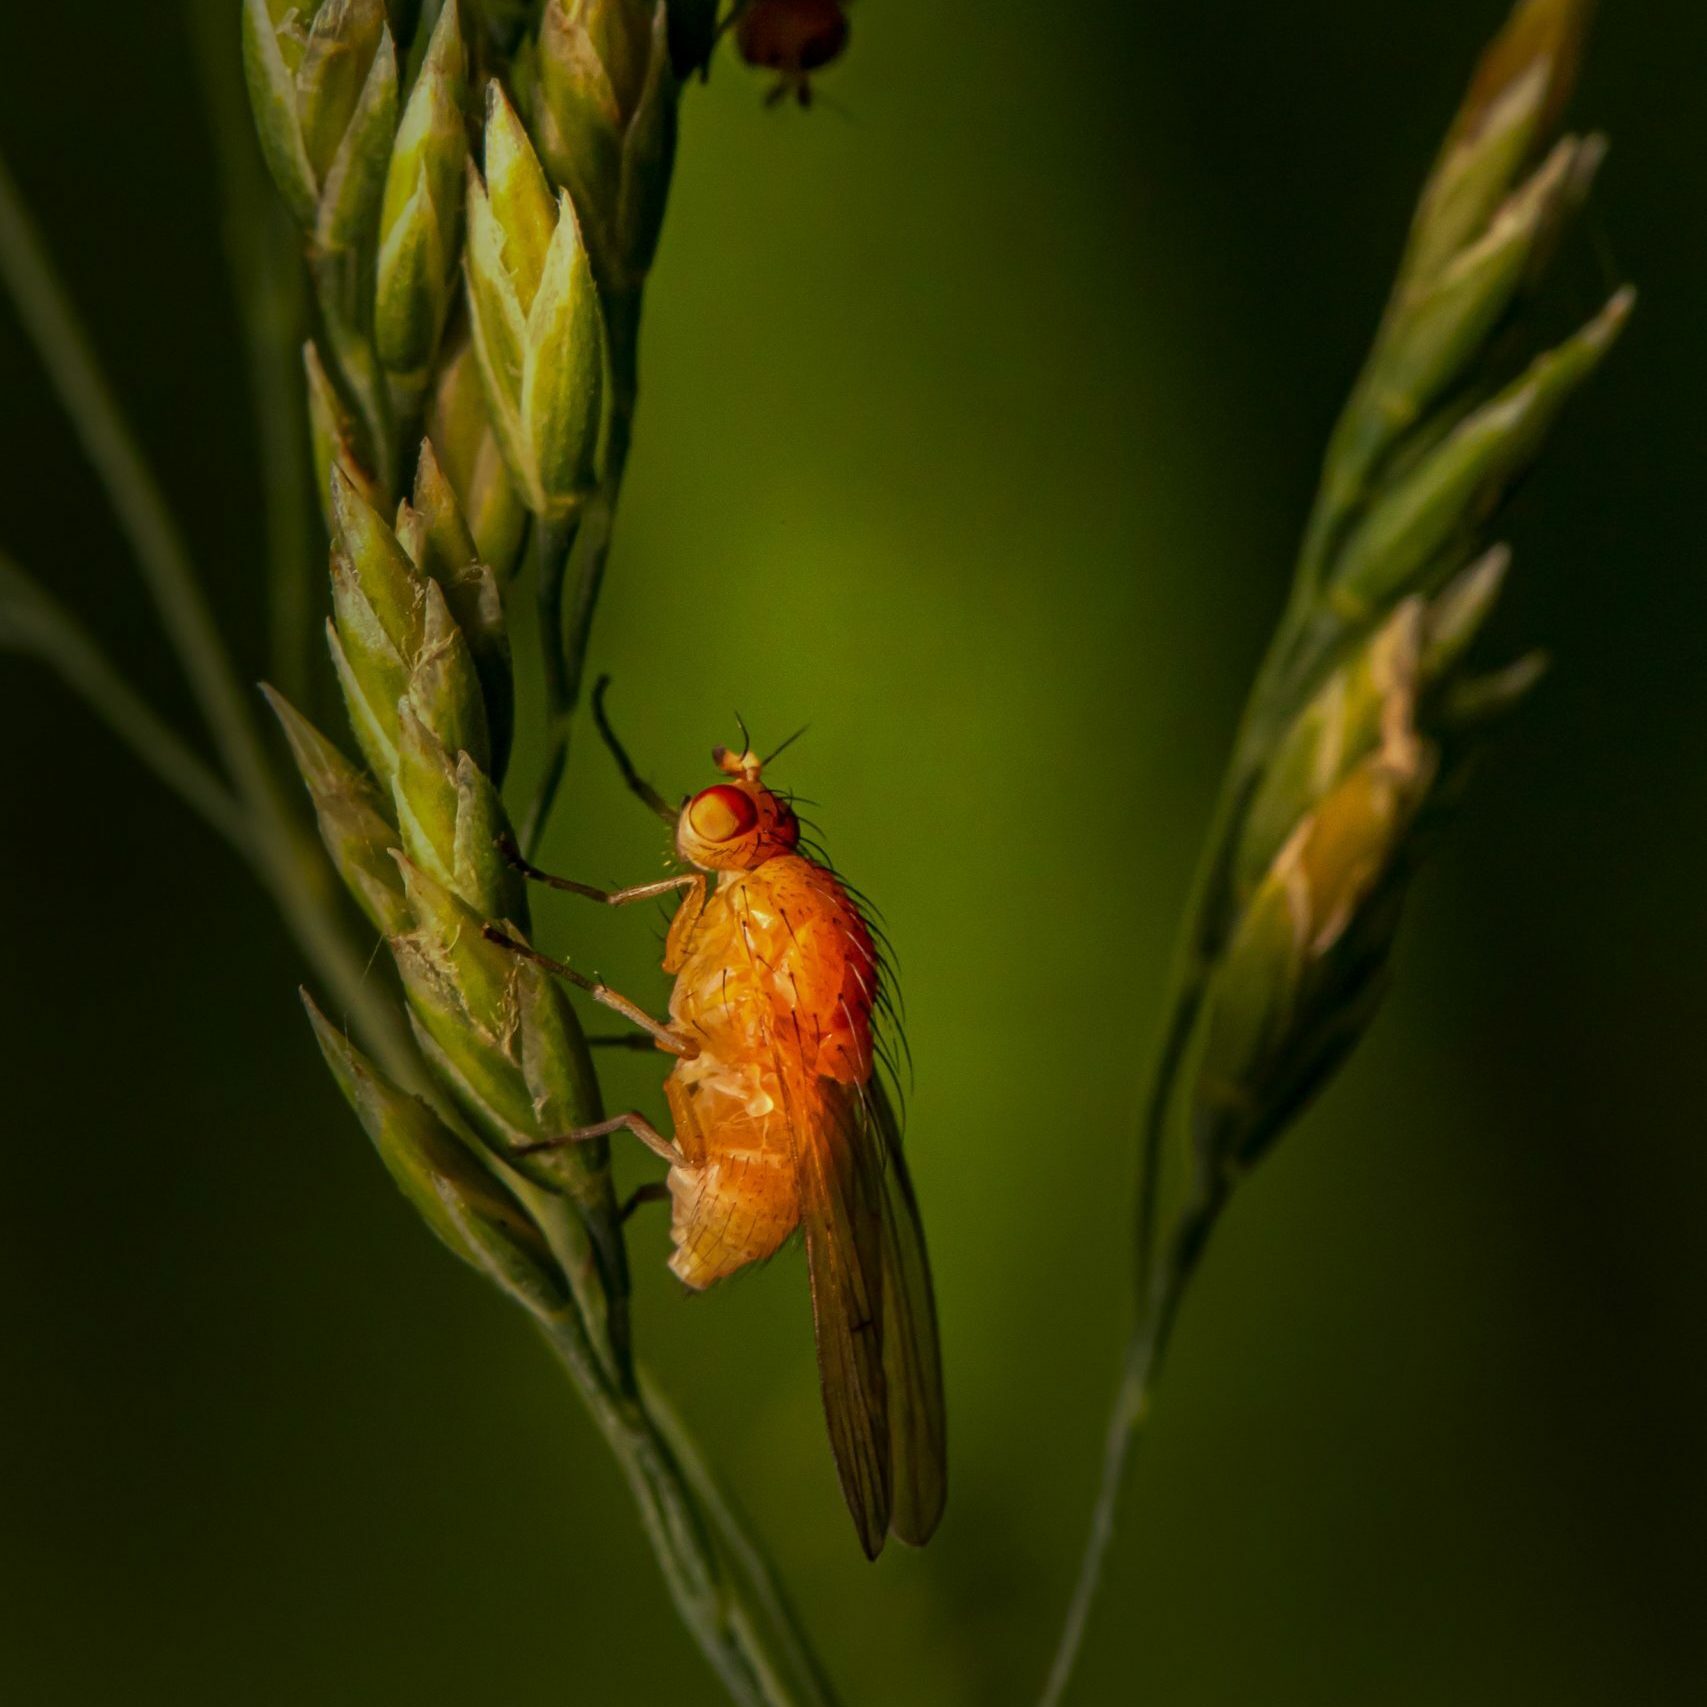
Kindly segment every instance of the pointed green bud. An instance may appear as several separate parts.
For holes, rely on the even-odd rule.
[[[532,1098],[535,1126],[544,1133],[562,1132],[597,1119],[600,1111],[597,1083],[585,1041],[569,1010],[566,995],[539,968],[528,968],[537,975],[518,985],[519,1036],[524,1080]],[[601,1191],[595,1188],[608,1165],[608,1148],[601,1140],[575,1146],[581,1164],[573,1172],[556,1175],[573,1196],[590,1205],[600,1202]]]
[[[479,675],[466,640],[450,612],[442,587],[435,580],[422,582],[422,607],[424,614],[420,646],[412,662],[408,692],[415,709],[450,753],[468,752],[483,768],[489,761],[489,743],[484,702]]]
[[[1235,893],[1248,898],[1261,883],[1293,830],[1385,739],[1396,741],[1415,720],[1424,629],[1424,606],[1419,599],[1406,600],[1377,633],[1336,670],[1287,730],[1268,762],[1244,818],[1235,865]]]
[[[1389,867],[1433,776],[1433,754],[1409,726],[1389,729],[1382,746],[1356,766],[1301,825],[1277,858],[1265,886],[1285,894],[1299,953],[1320,961],[1352,928],[1360,906]]]
[[[469,165],[466,192],[467,227],[466,268],[471,346],[481,376],[489,427],[524,501],[532,503],[527,468],[529,459],[521,422],[520,394],[527,329],[526,315],[505,259],[506,241],[478,173]]]
[[[403,850],[417,866],[445,888],[456,889],[454,868],[457,808],[456,765],[439,740],[415,712],[407,696],[398,705],[398,762],[393,784],[393,800]]]
[[[326,1019],[305,991],[302,998],[325,1061],[397,1186],[438,1238],[459,1257],[491,1278],[528,1308],[545,1313],[560,1308],[565,1295],[546,1239],[520,1202],[464,1148],[430,1107],[396,1087]]]
[[[444,885],[401,854],[397,858],[415,927],[409,935],[445,988],[452,992],[467,1021],[496,1043],[519,1072],[519,1058],[512,1047],[516,1025],[515,985],[525,961],[482,935],[487,922]]]
[[[241,0],[244,68],[263,154],[290,211],[322,255],[354,250],[371,262],[377,237],[376,224],[398,117],[398,75],[396,55],[383,0],[324,0],[317,7],[285,0]]]
[[[1353,1042],[1373,1010],[1374,972],[1384,960],[1397,922],[1390,895],[1401,851],[1436,775],[1435,752],[1408,727],[1389,729],[1383,745],[1351,769],[1294,830],[1243,911],[1215,973],[1208,1001],[1195,1087],[1193,1123],[1202,1171],[1224,1179],[1250,1163]]]
[[[534,1185],[587,1206],[602,1206],[608,1189],[608,1146],[602,1141],[529,1155],[517,1155],[518,1148],[532,1141],[536,1131],[526,1084],[508,1066],[494,1069],[491,1055],[467,1046],[470,1041],[450,1025],[435,1021],[429,1005],[418,1003],[413,992],[423,977],[422,959],[406,938],[393,946],[406,991],[411,991],[410,1025],[421,1054],[493,1156]]]
[[[1566,207],[1575,206],[1583,190],[1578,171],[1585,159],[1599,156],[1599,148],[1570,137],[1560,142],[1542,166],[1503,204],[1484,233],[1430,277],[1399,292],[1389,309],[1374,351],[1334,435],[1327,462],[1340,482],[1362,487],[1383,457],[1483,359],[1490,341],[1520,293],[1534,279],[1538,257],[1556,242]]]
[[[359,109],[381,44],[389,40],[389,27],[383,0],[325,0],[313,11],[295,80],[298,112],[308,156],[317,176],[323,181],[330,172]]]
[[[447,349],[442,352],[426,411],[426,428],[476,544],[476,559],[490,568],[500,589],[507,585],[517,569],[529,515],[509,475],[507,463],[492,430],[484,383],[466,331],[453,332]]]
[[[420,650],[424,631],[424,581],[377,509],[368,503],[341,469],[335,466],[331,473],[334,554],[348,570],[399,665],[408,670]],[[348,647],[350,638],[340,618],[340,632]]]
[[[583,499],[593,487],[605,364],[603,321],[587,254],[571,202],[566,193],[560,197],[558,222],[529,316],[520,395],[522,429],[529,451],[539,514],[560,514]]]
[[[522,879],[499,850],[499,838],[512,833],[501,800],[485,772],[463,751],[453,756],[405,698],[398,707],[399,737],[394,803],[405,852],[418,866],[484,918],[526,920],[526,901]]]
[[[525,503],[539,517],[561,519],[586,499],[593,483],[605,361],[603,319],[574,208],[565,194],[554,203],[520,121],[494,82],[489,99],[485,183],[471,169],[468,188],[468,276],[472,340],[485,386],[493,430]]]
[[[334,538],[332,556],[333,599],[339,645],[335,658],[348,697],[353,684],[352,721],[381,782],[394,786],[398,725],[397,703],[407,695],[417,713],[452,756],[466,750],[482,768],[489,762],[490,745],[482,683],[469,644],[451,613],[442,587],[419,570],[398,535],[335,466],[331,481]],[[406,507],[400,514],[413,535],[413,511]]]
[[[288,740],[296,765],[313,803],[322,840],[344,884],[375,928],[388,937],[406,928],[410,917],[392,852],[399,837],[370,781],[279,693],[263,683],[262,689]]]
[[[1506,26],[1482,54],[1447,146],[1471,144],[1488,123],[1491,110],[1512,86],[1539,70],[1546,82],[1540,129],[1545,137],[1557,127],[1575,87],[1595,0],[1517,0]]]
[[[455,492],[438,458],[430,438],[423,440],[418,458],[412,501],[424,524],[427,557],[417,565],[449,589],[462,572],[479,562],[479,552]]]
[[[290,211],[324,254],[359,248],[369,253],[397,120],[397,64],[382,0],[326,0],[317,7],[296,5],[287,0],[243,0],[242,29],[245,73],[263,154]]]
[[[1565,402],[1599,364],[1619,336],[1634,306],[1634,294],[1626,289],[1613,297],[1601,314],[1559,348],[1538,358],[1525,374],[1467,418],[1413,467],[1370,511],[1344,547],[1330,594],[1335,608],[1350,624],[1361,624],[1410,590],[1454,543],[1469,534],[1536,453]]]
[[[654,24],[668,9],[654,0],[547,0],[546,13],[539,30],[542,60],[554,18],[562,18],[582,30],[601,69],[616,111],[624,121],[636,112],[651,75]]]
[[[315,242],[326,254],[355,249],[370,255],[377,244],[377,221],[397,122],[398,82],[396,59],[389,28],[383,28],[356,105],[333,158],[323,174],[315,230]]]
[[[428,551],[428,541],[425,519],[405,500],[399,504],[393,527],[395,537],[414,567],[424,575]]]
[[[312,452],[321,512],[329,532],[333,526],[331,471],[335,465],[368,504],[377,507],[385,502],[383,491],[358,450],[361,429],[333,386],[315,343],[311,340],[303,348]]]
[[[414,373],[426,368],[435,352],[449,309],[461,235],[463,184],[468,151],[462,108],[467,67],[454,3],[443,7],[398,128],[389,163],[381,212],[374,338],[381,361],[394,372]]]
[[[378,629],[346,568],[341,574],[337,558],[333,560],[333,594],[335,611],[343,603],[342,619],[351,636],[357,663],[345,645],[337,615],[326,623],[328,649],[353,733],[369,770],[385,790],[389,790],[397,765],[396,694],[387,701],[383,692],[388,669],[382,652],[377,660],[366,653],[362,646]],[[399,689],[407,679],[400,668],[396,673]],[[383,647],[383,635],[378,635],[378,644]]]
[[[531,1156],[516,1156],[515,1148],[597,1118],[583,1040],[566,1000],[540,968],[483,936],[484,918],[402,855],[397,859],[416,926],[393,940],[393,951],[419,1033],[430,1039],[429,1059],[494,1151],[529,1179],[588,1203],[601,1200],[607,1153],[602,1144],[579,1144]]]
[[[390,789],[396,772],[398,735],[396,707],[409,688],[409,667],[378,619],[347,556],[334,549],[331,567],[333,618],[328,625],[329,649],[352,728],[370,769],[385,791]]]
[[[1574,140],[1567,177],[1545,208],[1541,225],[1530,247],[1529,264],[1522,291],[1532,296],[1538,289],[1557,254],[1563,238],[1584,208],[1593,190],[1610,149],[1608,138],[1598,133]]]
[[[290,212],[302,227],[312,227],[318,203],[319,177],[309,157],[298,108],[296,77],[307,41],[299,20],[300,8],[289,0],[243,0],[241,28],[245,75],[262,154]]]
[[[613,237],[620,194],[623,140],[644,88],[650,45],[650,7],[641,0],[548,0],[539,27],[534,115],[542,155],[554,179],[568,190],[583,214],[593,246],[603,248]]]
[[[659,0],[550,0],[541,22],[533,109],[542,155],[554,178],[567,189],[580,215],[599,287],[609,293],[627,293],[642,283],[654,253],[673,161],[677,84],[670,57],[668,8]]]
[[[509,1157],[531,1138],[531,1104],[507,1038],[484,1027],[468,1013],[456,985],[445,974],[433,940],[416,929],[391,939],[392,954],[407,998],[411,1022],[423,1052],[436,1075],[496,1154]],[[515,1164],[526,1172],[525,1158],[517,1158]]]
[[[1576,78],[1590,7],[1586,0],[1521,0],[1504,30],[1486,52],[1421,200],[1403,270],[1402,287],[1430,280],[1462,249],[1476,240],[1515,183],[1552,144]]]
[[[502,801],[492,779],[464,752],[457,756],[455,774],[457,801],[454,843],[452,853],[452,888],[486,918],[513,920],[524,927],[529,913],[523,878],[499,850],[500,839],[514,835]]]
[[[1458,664],[1490,616],[1503,589],[1511,564],[1511,551],[1502,545],[1493,548],[1460,574],[1429,602],[1423,632],[1419,675],[1427,687],[1444,680]]]
[[[424,441],[417,469],[413,509],[424,531],[421,569],[442,587],[451,613],[468,646],[479,679],[486,713],[492,777],[500,783],[507,763],[513,727],[513,680],[509,640],[501,592],[492,569],[482,562],[454,490],[437,459],[430,441]]]
[[[394,212],[389,205],[382,212],[374,318],[375,347],[383,365],[392,372],[410,377],[427,368],[452,301],[452,282],[459,242],[460,200],[451,208],[435,200],[425,167],[420,167]]]
[[[498,81],[488,83],[484,145],[483,190],[502,244],[501,262],[521,313],[525,316],[532,304],[557,222],[556,202],[526,131]]]

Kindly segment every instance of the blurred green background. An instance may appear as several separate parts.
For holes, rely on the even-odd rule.
[[[1034,1698],[1077,1561],[1126,1314],[1133,1122],[1171,939],[1242,691],[1279,607],[1321,444],[1372,330],[1417,185],[1500,0],[1322,0],[1217,8],[1032,0],[859,0],[851,53],[813,114],[761,108],[762,83],[731,62],[691,98],[671,220],[650,304],[639,442],[595,657],[633,751],[667,792],[698,785],[740,710],[762,743],[812,723],[777,775],[811,799],[839,864],[882,903],[901,954],[918,1075],[910,1133],[944,1309],[953,1445],[950,1517],[928,1552],[860,1560],[823,1443],[799,1257],[692,1300],[666,1276],[663,1217],[635,1224],[641,1343],[770,1540],[851,1703],[1017,1703]],[[1394,1000],[1352,1068],[1239,1201],[1190,1306],[1086,1656],[1080,1700],[1174,1703],[1686,1703],[1705,1681],[1707,1134],[1703,467],[1707,464],[1707,13],[1693,0],[1607,8],[1578,108],[1616,147],[1562,298],[1585,314],[1617,277],[1646,292],[1633,334],[1562,432],[1516,511],[1518,567],[1501,638],[1550,647],[1556,676],[1497,748],[1411,910]],[[614,1470],[568,1387],[517,1316],[434,1246],[394,1194],[317,1062],[294,992],[303,971],[246,875],[40,670],[4,660],[0,1022],[8,1183],[0,1194],[0,1698],[21,1703],[643,1703],[716,1698],[672,1613]],[[175,7],[101,5],[77,23],[26,4],[0,8],[0,136],[187,526],[248,677],[265,670],[255,450],[194,60]],[[181,714],[185,700],[98,491],[13,319],[0,314],[0,539],[79,607],[152,695]],[[664,840],[586,743],[546,863],[594,881],[653,875]],[[653,920],[549,905],[541,934],[653,1003],[665,999]],[[657,1109],[658,1063],[621,1057],[610,1098]]]

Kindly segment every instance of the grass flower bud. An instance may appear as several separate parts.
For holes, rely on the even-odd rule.
[[[533,113],[541,154],[553,177],[568,190],[581,218],[598,282],[607,293],[626,294],[643,282],[655,252],[674,156],[676,85],[670,52],[668,7],[659,0],[548,0],[539,30]]]
[[[514,692],[511,653],[502,595],[492,568],[480,560],[478,548],[452,486],[428,440],[422,443],[412,500],[401,508],[398,529],[400,542],[407,528],[418,541],[418,552],[409,552],[418,569],[441,586],[449,611],[467,643],[478,674],[485,704],[490,748],[490,770],[495,781],[501,782],[506,768],[514,721]]]
[[[530,1309],[548,1313],[561,1307],[566,1293],[547,1241],[520,1201],[465,1149],[429,1106],[395,1086],[324,1016],[305,992],[302,998],[323,1057],[395,1183],[431,1229],[448,1248]]]
[[[593,1118],[598,1103],[586,1051],[563,996],[544,971],[483,937],[483,917],[401,854],[398,862],[414,924],[391,943],[409,1002],[412,1022],[429,1061],[496,1154],[533,1182],[567,1194],[587,1207],[608,1206],[608,1151],[602,1142],[579,1144],[523,1157],[513,1154],[519,1146],[566,1131]]]
[[[392,852],[398,846],[398,831],[370,780],[274,689],[262,689],[287,738],[299,772],[311,798],[323,842],[342,881],[374,927],[387,937],[406,928],[410,917]]]
[[[456,496],[474,542],[477,560],[490,568],[500,589],[508,585],[518,566],[529,515],[512,479],[492,426],[479,369],[466,328],[457,323],[440,354],[439,363],[427,401],[425,427],[441,471]]]
[[[398,81],[396,58],[382,0],[327,0],[309,10],[285,0],[243,0],[242,30],[245,70],[263,154],[289,208],[320,250],[331,254],[369,241],[383,188],[397,119]]]
[[[465,750],[484,768],[490,753],[482,685],[469,646],[449,611],[443,590],[416,567],[393,531],[336,467],[331,480],[334,523],[332,570],[334,615],[333,658],[358,739],[376,777],[388,788],[396,783],[401,700],[409,698],[416,712],[451,754]]]
[[[536,516],[558,520],[581,506],[593,487],[605,361],[603,320],[574,205],[566,193],[553,197],[525,132],[499,85],[489,86],[484,179],[470,167],[468,178],[468,279],[472,336],[495,434],[523,499]]]
[[[461,235],[464,180],[468,149],[462,111],[466,90],[466,61],[454,3],[443,6],[392,145],[381,206],[374,322],[375,345],[381,362],[394,373],[411,374],[425,371],[434,356],[451,304]]]
[[[1380,992],[1379,978],[1397,929],[1397,880],[1408,835],[1436,775],[1436,754],[1405,720],[1395,717],[1379,748],[1354,765],[1292,832],[1245,908],[1214,977],[1193,1094],[1191,1123],[1202,1190],[1214,1193],[1255,1162],[1361,1036]]]

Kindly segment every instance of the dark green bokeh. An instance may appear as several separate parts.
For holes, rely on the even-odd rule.
[[[594,649],[628,742],[667,791],[697,784],[740,710],[762,743],[813,723],[785,764],[843,867],[881,900],[902,955],[918,1078],[910,1131],[944,1305],[954,1456],[950,1517],[929,1551],[864,1567],[839,1504],[819,1421],[798,1258],[695,1300],[667,1280],[661,1222],[636,1227],[642,1343],[766,1533],[852,1702],[1028,1702],[1054,1639],[1087,1514],[1125,1310],[1134,1117],[1169,944],[1242,689],[1278,607],[1321,444],[1371,332],[1416,187],[1499,0],[1302,0],[1283,8],[861,0],[852,51],[814,114],[761,110],[761,85],[731,64],[695,95],[645,343],[646,393],[619,553]],[[1704,1120],[1703,698],[1707,139],[1699,100],[1707,17],[1692,0],[1607,9],[1578,110],[1614,133],[1615,154],[1562,296],[1580,314],[1626,274],[1646,293],[1629,341],[1576,411],[1519,506],[1507,639],[1551,648],[1556,677],[1498,748],[1412,910],[1395,997],[1368,1047],[1238,1205],[1191,1303],[1087,1655],[1082,1700],[1183,1704],[1693,1701],[1704,1673]],[[8,1184],[1,1200],[0,1696],[23,1703],[633,1703],[713,1699],[593,1430],[518,1318],[434,1247],[389,1186],[318,1063],[293,990],[302,971],[246,876],[36,669],[0,665],[0,727],[12,731],[0,869]],[[193,65],[172,8],[101,6],[66,43],[43,7],[0,11],[0,133],[191,533],[248,676],[264,669],[254,447]],[[163,703],[183,698],[93,481],[10,316],[0,316],[0,538],[78,606]],[[587,744],[548,861],[593,881],[656,872],[662,838]],[[664,999],[651,922],[560,905],[543,930],[638,995]],[[656,1107],[657,1064],[621,1057],[611,1096]]]

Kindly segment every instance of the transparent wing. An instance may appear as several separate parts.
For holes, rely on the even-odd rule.
[[[884,1343],[886,1251],[885,1185],[878,1152],[867,1139],[856,1089],[820,1079],[808,1085],[786,1070],[782,1071],[808,1267],[822,1394],[831,1445],[845,1497],[867,1556],[876,1558],[889,1531],[892,1505],[891,1447]]]
[[[898,1120],[876,1073],[864,1084],[842,1082],[816,1072],[817,1051],[804,1047],[799,1004],[787,1018],[773,1010],[765,1025],[787,1127],[806,1248],[822,1393],[830,1439],[843,1490],[867,1557],[877,1557],[890,1530],[911,1545],[927,1541],[941,1516],[946,1490],[946,1438],[938,1335],[930,1274],[918,1209],[901,1150]],[[810,961],[812,922],[781,913],[790,939],[782,957],[761,962],[774,978],[784,959]],[[750,954],[755,952],[753,935],[743,934]]]
[[[893,1488],[891,1526],[897,1538],[913,1546],[923,1545],[935,1530],[945,1505],[947,1470],[946,1418],[935,1300],[921,1218],[903,1154],[898,1123],[880,1077],[874,1074],[862,1101],[882,1167],[883,1270],[882,1331]]]

